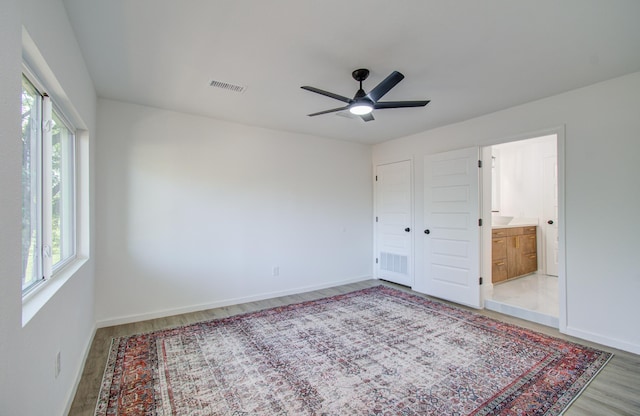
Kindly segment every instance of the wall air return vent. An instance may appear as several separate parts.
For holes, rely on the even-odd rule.
[[[380,253],[381,260],[380,269],[391,272],[406,275],[408,275],[408,257],[403,255],[385,252]]]
[[[212,80],[209,85],[212,87],[218,88],[222,89],[239,93],[243,93],[246,89],[246,86],[243,86],[229,83],[215,80]]]

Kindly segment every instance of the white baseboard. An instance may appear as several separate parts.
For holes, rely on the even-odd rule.
[[[625,351],[636,354],[640,354],[640,345],[634,344],[621,340],[607,337],[587,331],[578,329],[568,326],[566,329],[565,334],[610,347]]]
[[[323,283],[318,285],[304,286],[296,288],[279,291],[261,293],[253,295],[221,300],[209,303],[181,307],[147,313],[124,316],[97,321],[97,328],[101,328],[116,325],[126,324],[130,323],[188,313],[256,301],[317,290],[373,279],[370,275]]]
[[[75,379],[73,384],[71,390],[67,396],[65,410],[63,414],[68,415],[71,409],[72,404],[78,389],[90,350],[94,340],[98,327],[94,324],[91,336],[90,336],[88,341],[84,348],[81,363],[76,372]]]

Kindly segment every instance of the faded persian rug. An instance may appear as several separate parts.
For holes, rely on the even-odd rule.
[[[167,330],[113,339],[95,415],[514,415],[558,415],[570,404],[611,357],[608,353],[541,334],[383,286],[379,286],[342,295]]]

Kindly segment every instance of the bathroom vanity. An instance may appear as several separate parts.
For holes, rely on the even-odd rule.
[[[492,283],[497,283],[531,273],[536,272],[538,267],[537,258],[537,225],[505,225],[505,226],[492,226]]]

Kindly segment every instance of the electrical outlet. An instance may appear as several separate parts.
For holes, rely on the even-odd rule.
[[[274,266],[272,270],[272,276],[279,276],[279,266]]]
[[[59,375],[61,371],[61,353],[62,352],[58,351],[55,358],[55,377],[56,379]]]

